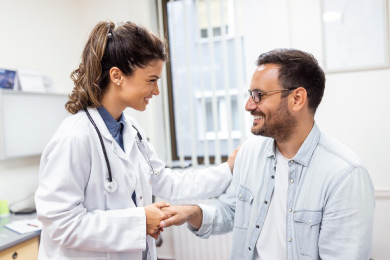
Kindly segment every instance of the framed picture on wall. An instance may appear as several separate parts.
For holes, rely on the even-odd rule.
[[[323,46],[326,72],[337,72],[359,70],[387,68],[389,64],[388,37],[387,10],[386,0],[358,0],[354,1],[344,0],[322,0]]]
[[[0,69],[0,89],[7,89],[12,90],[14,87],[15,81],[16,71],[10,70]]]

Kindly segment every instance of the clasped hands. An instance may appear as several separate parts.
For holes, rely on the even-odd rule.
[[[199,206],[195,205],[184,205],[172,206],[168,203],[164,202],[159,202],[144,207],[146,216],[146,222],[147,234],[157,239],[161,232],[163,232],[165,228],[174,225],[178,226],[183,224],[186,222],[190,225],[197,229],[199,229],[202,223],[202,212]]]

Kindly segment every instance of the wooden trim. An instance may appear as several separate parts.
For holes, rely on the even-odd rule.
[[[167,82],[167,86],[169,105],[168,103],[169,109],[170,131],[171,138],[171,142],[172,160],[179,160],[178,154],[177,152],[176,131],[175,124],[174,105],[173,90],[172,71],[171,64],[170,60],[171,60],[169,39],[168,20],[167,15],[168,17],[167,10],[167,4],[170,0],[161,0],[162,2],[163,23],[164,33],[165,38],[168,44],[169,52],[169,59],[166,63]]]

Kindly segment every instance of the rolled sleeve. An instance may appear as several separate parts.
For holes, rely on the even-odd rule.
[[[215,207],[203,204],[198,204],[202,211],[203,216],[202,223],[202,224],[199,230],[187,224],[187,228],[193,233],[197,236],[201,238],[207,239],[211,234],[214,216],[215,214]]]

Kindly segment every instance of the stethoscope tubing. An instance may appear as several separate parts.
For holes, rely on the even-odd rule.
[[[103,152],[105,159],[108,170],[108,176],[109,174],[108,180],[111,184],[112,180],[112,176],[111,169],[108,158],[106,151],[101,134],[99,130],[91,116],[88,111],[87,108],[84,108],[84,110],[86,113],[90,121],[94,127],[98,135],[103,151]]]
[[[83,108],[86,113],[90,121],[94,127],[98,135],[101,145],[105,159],[108,171],[108,177],[107,179],[109,184],[113,182],[113,181],[110,164],[109,161],[103,140],[100,132],[94,121],[88,111],[87,108]],[[160,174],[155,172],[147,154],[146,155],[145,147],[142,141],[142,137],[139,132],[137,128],[133,125],[131,126],[136,130],[137,134],[138,142],[137,140],[137,145],[143,155],[147,161],[149,165],[151,170],[150,174],[156,175]],[[142,145],[143,149],[138,145]]]

